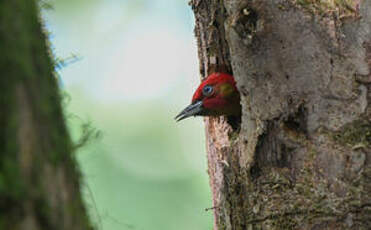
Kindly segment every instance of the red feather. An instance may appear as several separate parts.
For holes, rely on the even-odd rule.
[[[236,83],[232,75],[231,75],[224,73],[214,73],[210,75],[199,85],[199,86],[195,92],[192,99],[192,102],[194,102],[198,100],[202,100],[203,97],[202,90],[206,85],[215,85],[224,83],[228,83],[234,87],[236,91],[238,91],[236,85]]]

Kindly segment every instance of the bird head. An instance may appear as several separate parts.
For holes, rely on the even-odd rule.
[[[232,115],[237,116],[241,113],[240,97],[233,76],[225,73],[214,73],[210,75],[203,81],[201,83],[195,92],[193,96],[191,104],[188,106],[175,117],[176,120],[179,121],[192,116],[220,116],[224,115],[228,116]]]

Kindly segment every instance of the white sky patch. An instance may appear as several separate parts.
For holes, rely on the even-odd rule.
[[[142,14],[136,15],[135,20],[127,20],[124,6],[117,6],[117,2],[113,2],[100,8],[96,7],[89,8],[87,12],[81,12],[87,16],[73,17],[74,21],[69,20],[68,26],[61,25],[53,27],[53,34],[57,35],[52,41],[56,48],[56,55],[62,58],[68,57],[72,54],[76,54],[82,60],[60,69],[62,85],[68,88],[77,86],[94,99],[104,102],[115,101],[129,101],[133,102],[153,99],[166,98],[166,103],[174,104],[179,103],[181,95],[187,95],[185,99],[188,104],[192,93],[199,82],[197,55],[197,46],[193,34],[184,30],[184,25],[170,15],[152,11],[147,15]],[[86,21],[86,17],[95,15],[94,20]]]
[[[104,58],[109,58],[107,67],[102,86],[102,95],[109,100],[133,100],[152,99],[155,97],[163,95],[184,77],[192,77],[196,62],[192,59],[197,59],[195,48],[191,48],[193,44],[190,39],[184,38],[175,31],[158,27],[154,28],[147,24],[146,26],[136,26],[136,28],[143,28],[138,30],[134,28],[125,32],[126,37],[122,40],[121,44],[118,44],[111,55],[108,55]]]

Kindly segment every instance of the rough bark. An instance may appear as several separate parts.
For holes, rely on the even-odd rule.
[[[9,230],[40,230],[91,229],[81,198],[79,182],[79,175],[72,152],[73,148],[64,122],[58,85],[54,76],[53,64],[47,44],[46,38],[41,25],[36,0],[1,0],[0,5],[0,71],[1,75],[0,82],[0,180],[0,229]]]
[[[371,75],[371,0],[356,1],[259,0],[192,0],[190,4],[195,14],[196,22],[195,32],[198,42],[201,77],[217,70],[227,71],[234,74],[241,95],[242,117],[241,128],[233,131],[226,118],[205,118],[206,127],[208,163],[215,219],[214,230],[261,229],[368,229],[371,224]]]

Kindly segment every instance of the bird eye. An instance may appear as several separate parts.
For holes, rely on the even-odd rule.
[[[213,87],[209,85],[206,85],[203,89],[202,91],[204,95],[204,96],[208,96],[212,94],[213,90]]]

